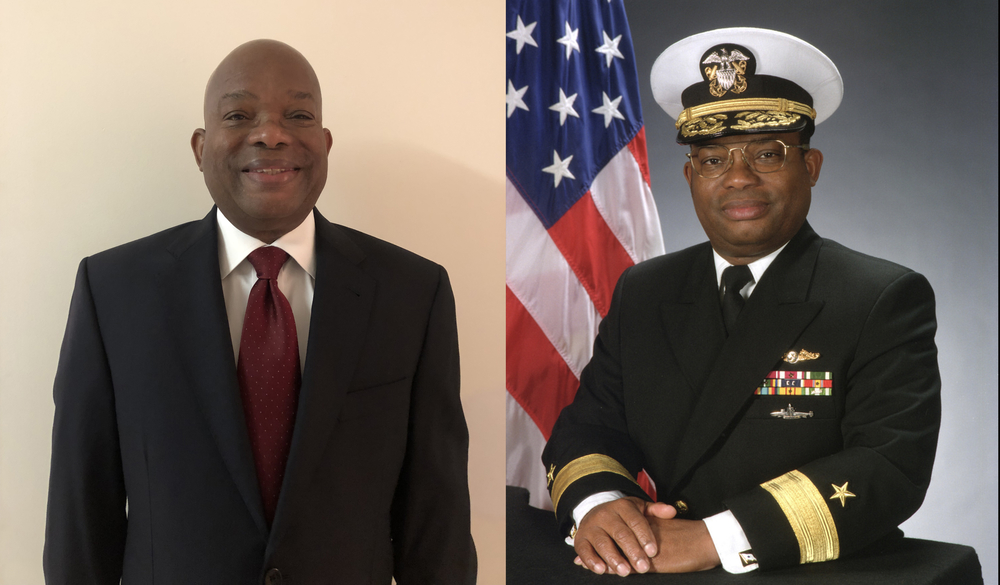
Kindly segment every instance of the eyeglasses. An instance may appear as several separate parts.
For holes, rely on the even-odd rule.
[[[687,154],[696,173],[703,178],[709,179],[718,177],[726,173],[731,167],[733,163],[733,151],[740,151],[744,162],[757,173],[770,173],[778,171],[784,167],[787,157],[788,148],[799,148],[806,152],[810,145],[788,145],[777,139],[751,141],[740,148],[730,148],[720,145],[709,145],[698,147],[695,152]]]

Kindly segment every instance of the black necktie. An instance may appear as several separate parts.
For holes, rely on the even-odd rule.
[[[722,309],[727,335],[734,331],[737,318],[744,305],[745,301],[740,292],[749,282],[753,281],[752,273],[746,264],[738,266],[730,266],[723,271],[722,278],[724,289],[722,300]]]

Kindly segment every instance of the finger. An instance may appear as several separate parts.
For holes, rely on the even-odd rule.
[[[591,543],[596,553],[607,564],[607,573],[617,573],[618,575],[625,576],[629,574],[632,568],[628,560],[622,556],[621,552],[615,541],[605,535],[601,538],[597,538]],[[625,526],[621,526],[621,530],[615,532],[615,534],[629,530]],[[633,537],[633,548],[638,548]]]
[[[646,503],[640,500],[634,508],[627,508],[621,511],[621,519],[626,523],[628,532],[623,534],[615,533],[615,539],[621,549],[631,560],[634,567],[640,572],[646,572],[649,568],[649,557],[655,556],[658,549],[655,538],[647,520],[643,513]]]
[[[677,515],[677,511],[674,506],[660,502],[646,504],[645,514],[648,516],[652,516],[663,519],[672,519]]]
[[[610,534],[611,538],[605,541],[595,542],[595,549],[610,566],[615,569],[616,573],[623,576],[631,573],[633,569],[639,572],[646,572],[649,567],[649,562],[636,539],[630,527],[619,522]]]
[[[575,543],[575,548],[578,555],[577,557],[580,561],[580,565],[589,570],[597,574],[604,574],[606,566],[589,541],[582,539],[577,536]]]

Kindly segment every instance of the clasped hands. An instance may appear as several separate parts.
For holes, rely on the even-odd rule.
[[[574,562],[598,574],[616,574],[625,576],[633,572],[679,573],[711,569],[721,563],[704,521],[676,519],[676,508],[661,502],[651,503],[635,497],[626,497],[596,506],[582,519],[574,538],[574,547],[578,555]]]

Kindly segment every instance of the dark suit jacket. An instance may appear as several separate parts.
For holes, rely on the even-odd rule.
[[[741,524],[762,569],[827,559],[852,552],[889,533],[919,507],[929,483],[940,419],[940,380],[936,360],[934,298],[924,277],[900,266],[856,252],[817,236],[807,223],[771,264],[745,305],[732,336],[725,336],[712,251],[707,243],[638,264],[621,276],[574,402],[561,413],[543,455],[546,467],[553,466],[557,515],[564,530],[572,523],[571,511],[588,494],[614,489],[645,498],[633,478],[644,467],[656,484],[658,500],[686,505],[686,517],[700,519],[730,508]],[[767,374],[775,369],[831,372],[833,396],[770,396],[754,394]],[[786,352],[803,350],[820,354],[816,359],[789,364],[781,359]],[[813,412],[810,418],[788,419],[771,416],[791,404],[796,411]],[[830,499],[843,484],[854,497]]]
[[[47,584],[211,584],[279,583],[308,585],[328,583],[389,583],[393,574],[399,583],[470,583],[475,581],[476,557],[471,535],[467,473],[468,434],[459,398],[459,366],[454,300],[444,268],[392,245],[327,221],[316,212],[316,279],[309,340],[290,455],[272,529],[265,522],[241,401],[220,280],[215,210],[206,217],[84,259],[80,265],[55,382],[55,414],[44,562]]]

